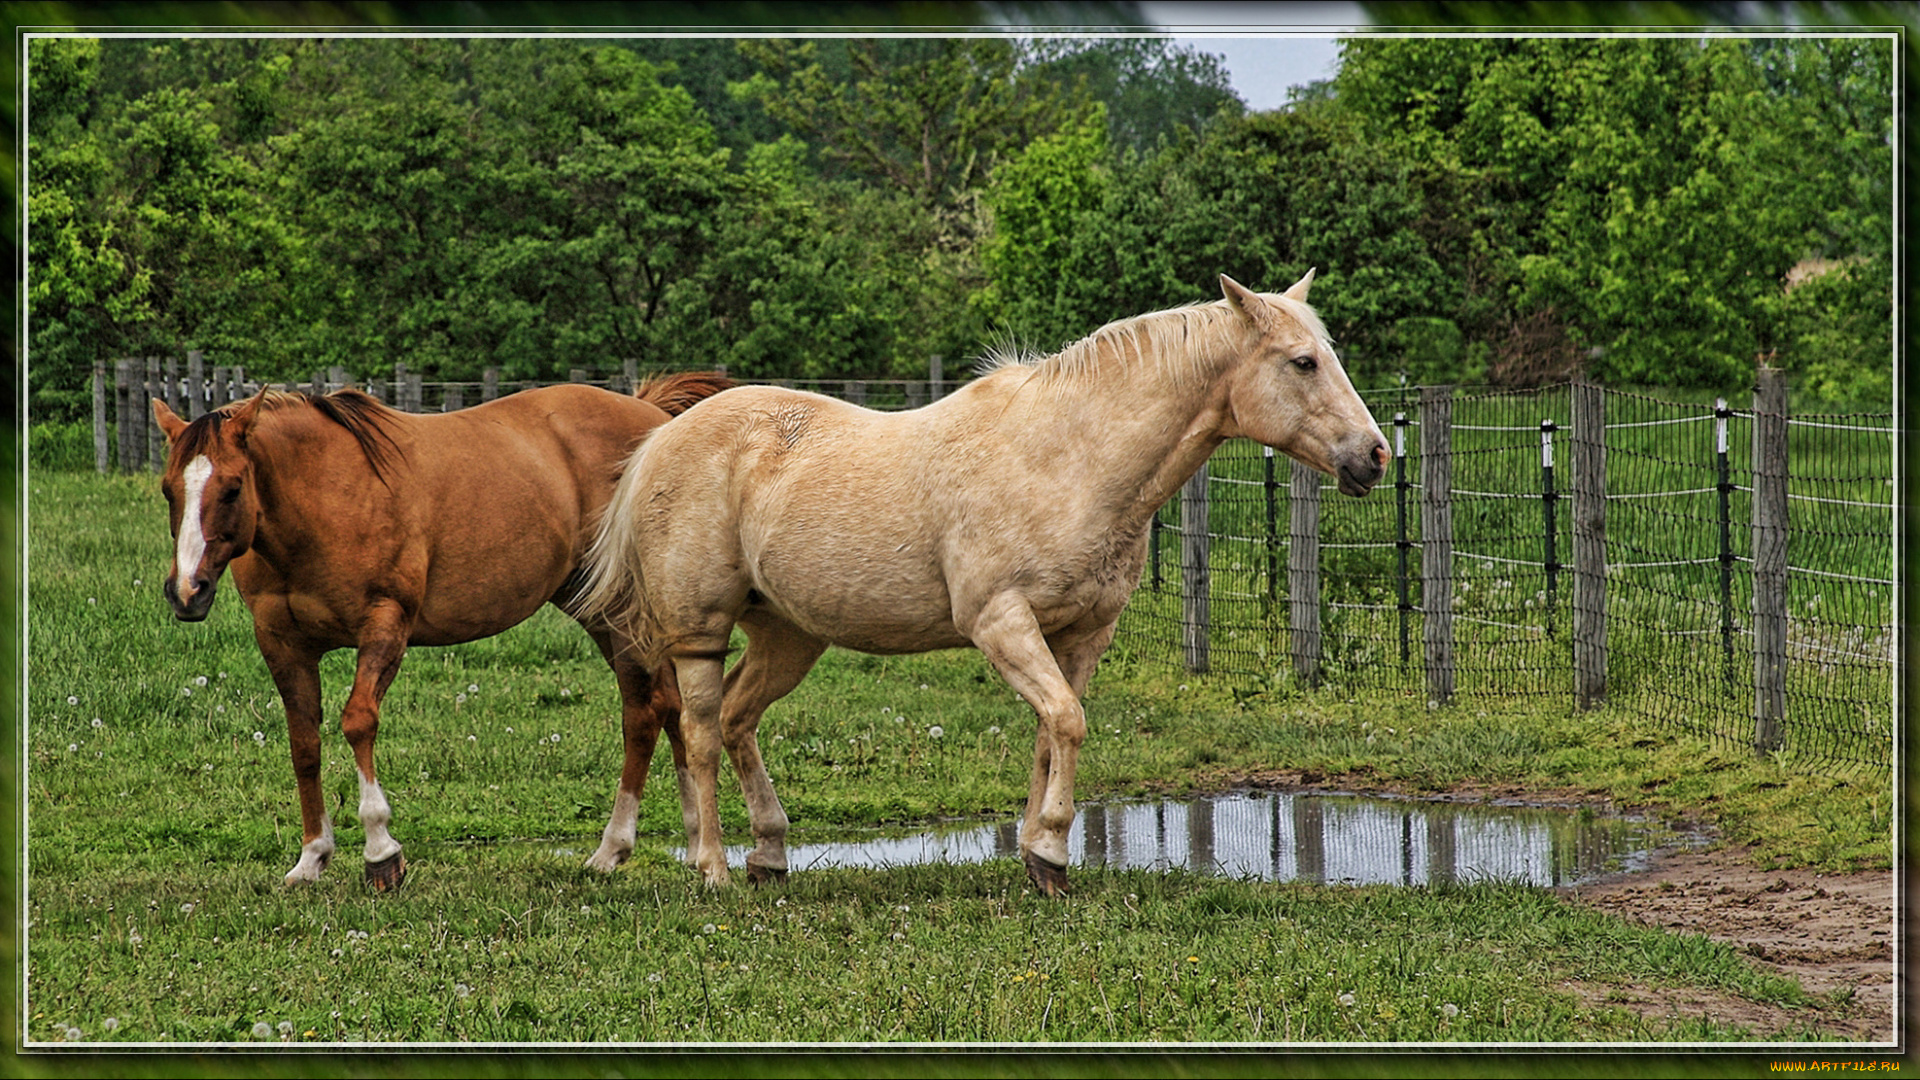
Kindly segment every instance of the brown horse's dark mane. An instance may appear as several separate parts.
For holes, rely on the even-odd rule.
[[[386,484],[388,470],[396,457],[403,456],[388,430],[394,412],[363,391],[347,388],[325,395],[268,390],[261,401],[261,410],[271,412],[293,407],[310,407],[351,434],[359,445],[377,479]],[[179,460],[189,460],[207,450],[215,440],[225,421],[249,403],[249,399],[227,404],[191,422],[176,441],[174,452]]]

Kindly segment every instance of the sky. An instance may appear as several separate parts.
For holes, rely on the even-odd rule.
[[[1286,105],[1289,88],[1332,77],[1338,64],[1337,34],[1368,24],[1364,14],[1357,3],[1323,2],[1287,4],[1271,3],[1188,3],[1154,0],[1141,5],[1145,15],[1157,25],[1171,30],[1180,44],[1223,57],[1235,89],[1253,111],[1265,111]]]

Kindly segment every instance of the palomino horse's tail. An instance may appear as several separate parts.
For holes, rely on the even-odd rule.
[[[703,399],[737,385],[725,375],[717,372],[696,372],[649,376],[635,388],[635,396],[657,406],[672,416],[677,416]]]
[[[581,589],[568,606],[571,613],[589,625],[607,625],[623,638],[644,668],[651,670],[663,659],[666,646],[645,601],[647,597],[634,544],[633,518],[636,513],[634,461],[646,450],[645,437],[624,466],[613,495],[602,512],[596,534],[580,565]],[[676,416],[708,397],[736,385],[724,375],[708,372],[687,372],[649,378],[637,387],[635,395]]]

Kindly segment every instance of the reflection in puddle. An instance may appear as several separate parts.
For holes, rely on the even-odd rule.
[[[1549,808],[1417,801],[1304,793],[1242,792],[1175,802],[1083,804],[1068,837],[1073,865],[1147,869],[1182,868],[1196,872],[1286,882],[1423,885],[1499,880],[1543,886],[1567,885],[1609,873],[1646,869],[1655,849],[1679,838],[1673,830],[1649,821]],[[789,844],[789,866],[795,872],[828,867],[884,867],[938,862],[969,863],[1017,855],[1018,821],[985,825],[940,827],[911,835],[837,842]],[[750,846],[728,848],[729,863],[742,867]]]

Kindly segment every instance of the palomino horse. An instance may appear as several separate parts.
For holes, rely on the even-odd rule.
[[[448,645],[498,634],[523,621],[545,603],[570,600],[590,527],[611,495],[620,465],[641,437],[691,404],[732,384],[722,376],[694,373],[648,381],[631,397],[574,384],[527,391],[467,410],[439,415],[405,415],[351,389],[320,397],[267,391],[186,424],[158,399],[152,409],[171,446],[162,482],[177,548],[163,590],[179,620],[199,621],[208,615],[220,576],[228,567],[254,621],[256,640],[284,703],[303,826],[303,847],[287,883],[318,880],[336,847],[321,788],[319,658],[335,648],[357,649],[356,675],[340,722],[358,768],[366,879],[380,890],[398,884],[406,871],[400,845],[389,832],[390,807],[376,778],[373,751],[381,701],[409,645]],[[625,759],[611,819],[589,866],[610,871],[632,851],[638,802],[659,732],[666,729],[690,808],[678,725],[678,698],[671,670],[640,664],[606,623],[581,620],[613,669],[621,696]]]
[[[1223,301],[1129,318],[1038,362],[1007,361],[951,396],[919,410],[884,415],[815,395],[769,387],[738,388],[706,400],[648,438],[626,468],[589,556],[577,614],[619,627],[649,665],[671,658],[677,669],[700,840],[688,858],[714,886],[728,877],[714,795],[721,743],[742,781],[756,844],[746,863],[754,882],[785,875],[787,822],[758,750],[756,728],[767,705],[794,689],[829,644],[885,655],[975,645],[1038,714],[1039,724],[1020,846],[1032,879],[1048,895],[1064,892],[1076,762],[1086,729],[1080,698],[1143,568],[1152,516],[1228,437],[1250,437],[1337,478],[1342,493],[1362,496],[1379,480],[1391,456],[1380,431],[1350,383],[1306,299],[1311,271],[1283,295],[1257,294],[1222,276]],[[721,664],[736,623],[750,639],[745,654],[723,679]]]

